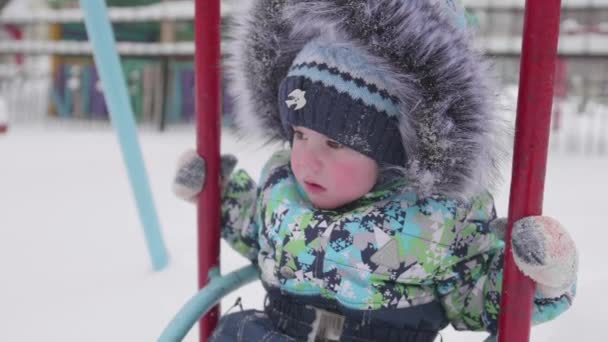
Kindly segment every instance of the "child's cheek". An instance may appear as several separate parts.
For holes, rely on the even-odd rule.
[[[337,160],[332,164],[330,169],[332,182],[336,189],[340,191],[345,196],[353,200],[367,193],[372,189],[376,182],[378,169],[375,162],[369,158],[356,155],[354,158],[346,158],[341,160]]]
[[[350,186],[360,183],[361,180],[358,178],[361,178],[357,169],[355,168],[357,167],[356,163],[348,162],[337,162],[332,165],[331,169],[331,173],[333,182],[337,185]]]

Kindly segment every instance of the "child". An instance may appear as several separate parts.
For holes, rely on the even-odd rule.
[[[502,131],[491,107],[493,97],[481,59],[472,49],[465,32],[456,21],[461,15],[449,0],[445,4],[429,0],[317,0],[258,0],[237,39],[238,48],[233,52],[234,92],[238,97],[237,112],[247,128],[290,143],[291,149],[278,152],[265,164],[258,185],[242,170],[229,176],[234,160],[225,157],[222,172],[226,182],[222,202],[222,235],[235,249],[258,265],[267,296],[264,311],[246,310],[223,317],[211,340],[216,341],[433,341],[441,329],[451,324],[458,330],[485,330],[495,335],[500,301],[504,244],[499,231],[504,220],[496,220],[492,196],[487,192],[496,177]],[[571,306],[576,278],[577,255],[572,241],[558,223],[546,217],[530,217],[516,223],[513,241],[517,265],[538,284],[534,302],[534,324],[551,319]],[[193,200],[204,184],[204,160],[191,153],[181,161],[175,185],[177,195]]]

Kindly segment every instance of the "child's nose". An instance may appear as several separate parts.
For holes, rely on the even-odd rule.
[[[317,157],[316,156],[312,156],[312,157],[310,160],[310,167],[311,171],[315,172],[319,172],[321,170],[322,166],[321,160]]]
[[[321,170],[322,166],[321,154],[322,152],[317,149],[313,148],[309,148],[306,152],[306,158],[305,160],[306,166],[310,171],[314,172],[318,172]]]

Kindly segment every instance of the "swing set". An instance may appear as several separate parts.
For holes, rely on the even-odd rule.
[[[557,57],[557,48],[561,0],[526,0],[521,64],[511,188],[509,204],[504,273],[498,336],[498,342],[529,341],[534,283],[519,271],[514,262],[511,251],[511,232],[513,223],[523,217],[541,214],[546,166],[555,65]],[[220,182],[208,182],[199,199],[197,208],[198,222],[198,255],[199,267],[198,282],[201,290],[185,304],[161,334],[159,342],[181,341],[195,323],[199,321],[200,341],[207,341],[217,324],[219,317],[219,302],[223,296],[256,279],[259,275],[252,264],[224,276],[220,276],[219,267],[220,243]],[[196,74],[195,79],[197,123],[197,152],[207,160],[207,177],[219,180],[220,172],[220,20],[220,0],[195,0],[195,56]],[[81,6],[85,13],[86,25],[103,82],[108,85],[120,84],[120,80],[111,80],[112,76],[105,76],[109,81],[103,81],[104,75],[119,74],[116,69],[120,68],[116,49],[106,49],[114,43],[103,0],[81,0]],[[116,97],[109,96],[110,111],[120,107],[111,103],[126,101],[126,89],[116,87]],[[157,267],[161,268],[167,262],[162,252],[156,259]]]

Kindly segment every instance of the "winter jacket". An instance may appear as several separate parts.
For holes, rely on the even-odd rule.
[[[415,191],[402,191],[408,186],[399,180],[379,185],[361,199],[334,210],[321,210],[313,207],[295,179],[290,168],[288,150],[273,155],[262,171],[258,187],[242,169],[231,176],[222,198],[222,235],[236,250],[259,266],[263,284],[271,292],[294,297],[305,303],[353,316],[365,315],[395,326],[436,331],[440,330],[450,323],[458,330],[484,330],[496,333],[501,291],[504,243],[491,232],[489,224],[496,216],[492,197],[486,192],[466,202],[441,196],[419,197]],[[574,289],[558,298],[535,298],[533,321],[537,323],[551,319],[570,307]]]

